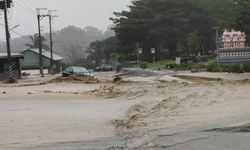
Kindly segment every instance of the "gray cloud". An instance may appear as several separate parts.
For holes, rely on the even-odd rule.
[[[23,35],[36,33],[37,31],[36,9],[38,7],[42,8],[57,9],[59,17],[55,19],[53,24],[53,28],[57,30],[65,27],[69,25],[74,25],[80,27],[90,26],[94,26],[104,30],[108,25],[112,23],[108,18],[111,17],[114,11],[120,11],[128,8],[126,7],[130,4],[130,0],[14,0],[14,7],[11,9],[9,11],[10,26],[12,27],[20,23],[20,27],[15,30],[17,33]],[[44,27],[44,32],[48,32],[48,23],[45,18],[42,23]],[[4,32],[3,33],[4,28],[0,26],[0,39],[5,39]],[[0,12],[1,16],[0,17],[0,24],[3,24],[2,12]],[[19,36],[15,33],[12,33],[12,37],[16,37]]]

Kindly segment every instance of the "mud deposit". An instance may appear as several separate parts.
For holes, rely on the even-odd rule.
[[[121,92],[116,88],[114,86],[104,85],[105,86],[102,86],[98,89],[93,90],[91,91],[85,92],[85,94],[90,95],[101,97],[112,98],[117,97],[121,95]]]
[[[58,77],[51,80],[47,81],[47,83],[51,83],[66,82],[80,83],[91,84],[96,84],[101,82],[96,78],[88,76],[81,76],[73,75],[75,76],[63,77]]]

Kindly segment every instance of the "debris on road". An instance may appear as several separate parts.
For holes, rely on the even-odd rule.
[[[113,80],[114,83],[119,83],[124,82],[123,78],[119,76],[116,76]]]
[[[51,83],[66,82],[80,83],[91,84],[95,84],[101,82],[96,78],[88,76],[84,76],[72,75],[73,76],[63,77],[58,77],[51,80],[47,81],[47,83]]]
[[[88,94],[98,96],[103,96],[109,98],[111,98],[119,96],[121,93],[120,91],[113,86],[105,86],[107,85],[103,86],[99,89],[96,89],[85,93]]]

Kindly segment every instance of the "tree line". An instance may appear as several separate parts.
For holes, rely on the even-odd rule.
[[[225,28],[228,28],[245,31],[248,36],[250,33],[250,2],[246,0],[170,0],[137,0],[132,2],[128,11],[115,12],[114,17],[110,18],[114,24],[113,30],[117,34],[113,37],[100,41],[96,41],[90,44],[88,48],[88,58],[98,64],[102,62],[109,61],[112,53],[118,53],[123,60],[135,60],[137,53],[137,47],[143,48],[143,59],[149,61],[151,60],[150,48],[156,48],[158,59],[167,59],[174,58],[177,56],[185,56],[201,54],[208,54],[216,49],[216,28],[219,28],[219,33],[221,34]]]

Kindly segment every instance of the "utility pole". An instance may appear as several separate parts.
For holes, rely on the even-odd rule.
[[[219,49],[219,31],[217,30],[221,29],[219,27],[215,27],[216,33],[216,46],[217,52]]]
[[[8,18],[7,9],[11,7],[10,4],[11,6],[12,1],[10,0],[4,0],[2,1],[1,2],[1,8],[3,8],[4,12],[5,25],[6,39],[6,44],[8,59],[8,82],[15,82],[15,80],[13,76],[13,68],[11,56],[10,40],[10,36],[8,22]]]
[[[140,63],[139,50],[139,43],[136,43],[137,50],[136,50],[137,52],[137,56],[138,66]]]
[[[38,36],[39,40],[38,38],[39,42],[39,61],[40,73],[41,77],[44,77],[43,66],[43,58],[42,53],[41,38],[41,28],[40,23],[41,19],[39,18],[41,18],[40,14],[37,14],[38,24]]]
[[[51,54],[50,63],[50,74],[54,74],[53,65],[53,43],[52,28],[52,17],[58,17],[56,15],[52,15],[52,12],[57,10],[50,10],[48,11],[49,21],[50,35],[50,50]]]
[[[156,52],[156,48],[151,48],[151,52],[153,57],[153,67],[155,70],[155,64]]]
[[[219,31],[220,27],[214,27],[216,31],[216,44],[217,58],[218,64],[218,68],[220,68],[220,56],[219,47],[220,49],[219,42]]]
[[[39,40],[38,38],[39,42],[39,61],[40,73],[41,77],[44,77],[43,64],[43,60],[42,47],[41,32],[41,21],[42,17],[45,17],[41,14],[41,10],[48,10],[45,8],[37,8],[37,12],[38,28],[38,34],[39,38],[38,36]]]

